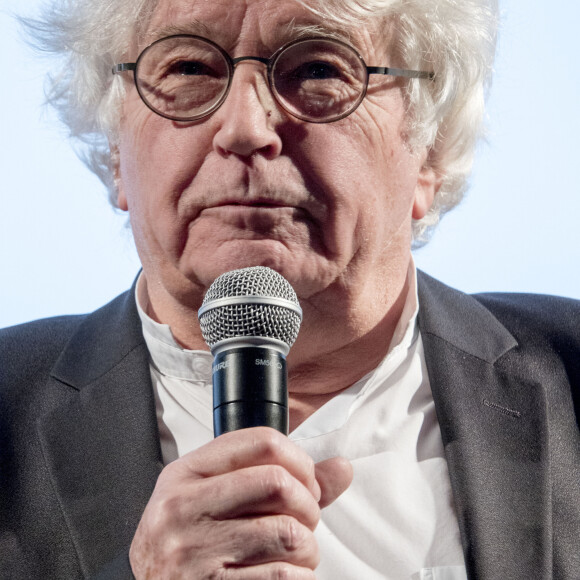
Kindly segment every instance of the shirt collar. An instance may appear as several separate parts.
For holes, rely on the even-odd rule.
[[[148,301],[146,290],[146,282],[142,272],[137,282],[136,297],[137,308],[142,324],[144,337],[154,366],[165,376],[193,382],[211,383],[211,369],[213,357],[209,351],[183,349],[174,338],[169,325],[156,322],[146,313]]]

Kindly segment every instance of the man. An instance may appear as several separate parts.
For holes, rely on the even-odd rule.
[[[88,1],[75,15],[83,41],[73,51],[96,54],[88,33],[111,45],[101,71],[114,71],[94,105],[93,117],[71,117],[73,123],[105,127],[112,189],[118,207],[128,212],[143,270],[133,290],[92,315],[43,321],[4,331],[2,392],[2,553],[10,577],[279,578],[352,578],[422,578],[444,574],[449,578],[574,578],[580,568],[575,542],[580,525],[578,469],[580,443],[576,414],[579,374],[578,303],[546,297],[464,296],[414,271],[410,242],[459,199],[475,141],[485,79],[491,64],[494,34],[494,4],[470,1],[460,11],[454,2],[379,5],[342,2],[335,6],[268,0],[202,2],[163,0],[121,7],[118,17],[103,29],[111,14]],[[210,359],[195,316],[208,286],[222,272],[253,265],[270,266],[294,286],[305,314],[302,330],[289,356],[290,439],[262,427],[231,433],[213,440],[208,425]],[[70,88],[82,85],[79,65]]]

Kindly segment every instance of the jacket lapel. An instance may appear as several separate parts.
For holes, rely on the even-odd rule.
[[[419,320],[427,366],[443,440],[468,571],[469,578],[549,578],[551,573],[550,502],[547,457],[546,397],[541,385],[520,376],[512,362],[518,344],[508,331],[475,299],[453,290],[419,272],[420,315]],[[50,379],[53,388],[66,392],[63,404],[39,422],[38,429],[47,466],[85,575],[89,575],[127,548],[162,467],[148,359],[132,291],[87,318],[58,361]]]
[[[40,421],[38,428],[45,459],[84,573],[90,574],[128,548],[143,510],[150,496],[161,468],[161,463],[155,415],[155,406],[147,355],[132,291],[88,317],[61,356],[52,373],[52,390],[59,388],[67,392],[66,402]]]
[[[451,289],[420,273],[420,310],[419,321],[429,376],[442,435],[462,538],[469,578],[550,578],[551,574],[550,504],[546,397],[542,386],[522,376],[517,369],[517,342],[489,311],[473,298]]]

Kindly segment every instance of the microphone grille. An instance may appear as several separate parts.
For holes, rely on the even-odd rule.
[[[199,314],[199,319],[203,337],[210,349],[223,340],[250,337],[272,339],[283,342],[290,348],[296,339],[302,318],[301,311],[295,291],[287,280],[277,272],[267,267],[257,266],[227,272],[218,277],[212,284],[205,295]]]

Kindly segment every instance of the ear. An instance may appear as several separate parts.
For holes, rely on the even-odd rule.
[[[425,164],[420,171],[417,181],[415,192],[415,197],[412,210],[412,218],[415,220],[420,220],[428,213],[433,203],[434,199],[442,184],[443,180],[443,176],[438,173],[433,167]]]
[[[114,185],[117,191],[117,207],[123,211],[128,211],[128,205],[126,195],[125,195],[121,177],[120,162],[120,152],[118,144],[110,142],[109,146],[111,158],[111,165],[113,172]]]

